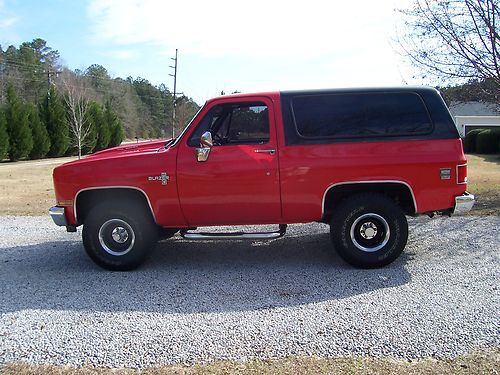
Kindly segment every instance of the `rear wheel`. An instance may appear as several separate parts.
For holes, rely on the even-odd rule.
[[[408,236],[408,227],[405,215],[399,206],[386,196],[379,194],[362,194],[346,198],[334,211],[330,225],[332,241],[336,250],[343,259],[354,266],[364,268],[375,268],[384,266],[395,260],[405,248]]]
[[[158,231],[150,213],[139,204],[126,204],[115,202],[104,202],[92,208],[85,220],[83,230],[83,241],[86,252],[95,263],[106,269],[123,271],[135,269],[146,259],[153,249],[158,237]]]

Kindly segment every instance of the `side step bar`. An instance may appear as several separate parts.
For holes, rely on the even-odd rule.
[[[213,239],[217,240],[230,239],[247,239],[252,240],[259,239],[263,239],[267,240],[279,238],[285,235],[287,226],[286,224],[281,224],[278,231],[270,232],[221,232],[217,233],[201,232],[190,232],[188,228],[180,231],[180,235],[184,238],[191,240],[202,240]]]

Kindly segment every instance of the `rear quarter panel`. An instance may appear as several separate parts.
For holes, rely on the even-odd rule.
[[[284,146],[280,149],[281,185],[283,208],[283,218],[285,222],[305,222],[321,220],[323,211],[323,196],[330,186],[340,183],[366,181],[400,181],[409,185],[413,193],[419,213],[449,208],[454,205],[454,197],[463,193],[466,186],[456,184],[456,165],[466,163],[460,138],[439,140],[390,141]],[[440,168],[450,168],[452,173],[450,180],[440,180]]]

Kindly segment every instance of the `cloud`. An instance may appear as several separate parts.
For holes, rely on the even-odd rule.
[[[17,17],[9,17],[1,20],[0,21],[0,28],[8,28],[14,26],[18,19]],[[1,12],[0,14],[1,16]]]
[[[110,57],[115,58],[121,60],[130,60],[135,59],[138,55],[137,51],[131,50],[120,49],[116,50],[112,50],[104,53],[104,55]]]
[[[6,11],[5,8],[5,2],[4,0],[0,0],[0,28],[4,29],[12,27],[18,20],[18,18],[10,14],[10,12]]]
[[[244,56],[257,59],[283,57],[294,59],[308,59],[320,56],[341,54],[356,55],[360,52],[373,51],[381,39],[388,38],[387,27],[391,27],[395,0],[387,1],[360,0],[355,3],[312,0],[306,2],[290,0],[286,3],[266,0],[254,0],[250,2],[236,2],[231,0],[197,1],[189,0],[170,2],[159,0],[91,0],[88,9],[88,15],[91,21],[94,42],[125,46],[149,44],[163,51],[177,47],[185,53],[199,54],[207,56]]]
[[[15,27],[18,22],[19,18],[11,13],[13,12],[6,9],[5,2],[4,0],[0,0],[0,48],[1,45],[18,44],[20,43],[20,37],[16,31],[16,27]]]

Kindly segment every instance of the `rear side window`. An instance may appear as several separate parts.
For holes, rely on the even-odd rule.
[[[414,93],[358,93],[356,94],[342,94],[297,96],[292,99],[291,108],[297,132],[301,137],[310,139],[329,138],[339,139],[348,138],[369,138],[397,136],[416,136],[432,133],[433,127],[428,112],[420,96]]]

